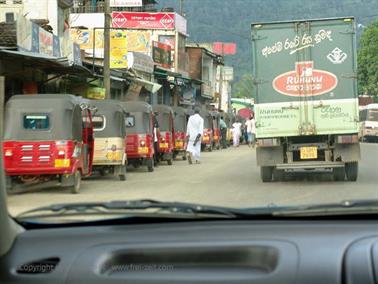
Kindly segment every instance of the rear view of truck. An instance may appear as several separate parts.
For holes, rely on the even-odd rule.
[[[255,85],[253,91],[256,102],[255,106],[257,149],[257,163],[261,168],[261,177],[264,182],[282,179],[285,171],[302,170],[308,171],[321,169],[332,171],[335,180],[343,180],[356,181],[358,174],[358,162],[360,158],[358,105],[356,75],[356,43],[355,22],[353,18],[335,18],[329,19],[252,24],[253,73]]]

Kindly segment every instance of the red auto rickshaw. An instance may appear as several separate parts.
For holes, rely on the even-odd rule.
[[[181,107],[173,107],[172,109],[174,110],[175,116],[174,122],[175,132],[174,140],[175,140],[173,157],[176,158],[178,154],[182,154],[182,159],[186,161],[186,139],[187,117],[187,113],[185,109]]]
[[[174,112],[172,108],[168,106],[164,105],[156,105],[152,108],[157,119],[160,131],[158,137],[158,160],[162,160],[167,161],[168,165],[172,165],[173,159],[174,144],[175,142],[174,137],[175,133],[174,128]]]
[[[212,115],[213,121],[213,148],[217,149],[218,150],[220,149],[221,139],[220,120],[220,115],[218,111],[211,111],[210,114]]]
[[[71,95],[63,94],[39,95],[15,95],[7,103],[6,108],[3,150],[7,180],[7,188],[9,193],[19,193],[43,184],[55,185],[58,180],[61,186],[70,188],[72,193],[78,193],[80,189],[81,178],[91,174],[92,168],[94,142],[91,110],[86,100]]]
[[[214,141],[213,134],[213,118],[211,114],[208,110],[202,109],[200,113],[201,116],[204,120],[204,127],[202,139],[201,144],[203,150],[208,150],[211,152],[213,149],[213,139]]]
[[[154,172],[154,148],[153,113],[151,105],[145,102],[139,101],[128,101],[126,102],[120,102],[126,113],[125,121],[126,129],[126,149],[128,164],[137,168],[142,165],[147,166],[149,172]]]

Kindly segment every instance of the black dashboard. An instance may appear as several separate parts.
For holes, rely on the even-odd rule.
[[[236,283],[263,284],[267,283],[346,284],[378,284],[378,222],[374,220],[265,220],[261,221],[226,221],[186,222],[151,224],[64,228],[28,230],[18,236],[10,252],[0,259],[0,283],[47,283],[51,284],[68,283],[141,283],[222,283],[232,284]]]

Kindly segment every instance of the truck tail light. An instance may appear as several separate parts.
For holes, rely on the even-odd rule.
[[[338,136],[337,137],[337,143],[342,144],[347,144],[358,143],[359,139],[358,140],[358,135],[340,135]]]
[[[275,138],[270,138],[268,139],[258,139],[257,141],[257,145],[260,147],[270,147],[279,146],[280,144],[280,143],[279,139]]]

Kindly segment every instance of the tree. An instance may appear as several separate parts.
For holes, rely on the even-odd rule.
[[[361,37],[360,42],[360,48],[358,52],[358,75],[359,93],[364,94],[378,96],[378,19],[365,29]]]
[[[252,92],[254,84],[253,83],[253,78],[251,74],[244,74],[240,80],[236,83],[233,85],[234,93],[232,97],[237,98],[252,98]]]

